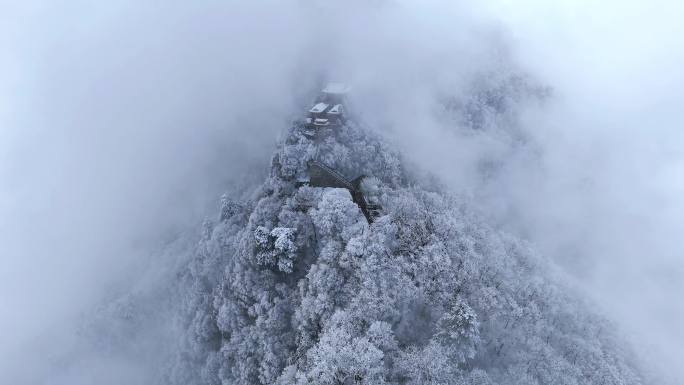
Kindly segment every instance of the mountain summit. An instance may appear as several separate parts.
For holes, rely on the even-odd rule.
[[[237,202],[224,197],[216,221],[208,221],[192,260],[183,272],[179,293],[183,307],[181,322],[185,332],[178,352],[165,375],[165,384],[592,384],[612,385],[638,384],[642,382],[610,324],[597,315],[530,246],[483,223],[461,198],[447,194],[407,171],[399,154],[347,113],[344,100],[339,94],[323,92],[305,119],[291,126],[272,158],[270,175],[248,201]],[[347,92],[348,87],[327,88]]]

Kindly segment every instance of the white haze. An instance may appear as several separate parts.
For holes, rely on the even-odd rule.
[[[684,216],[684,160],[680,90],[684,84],[684,34],[677,19],[684,9],[675,2],[504,2],[455,5],[447,1],[352,1],[337,5],[293,0],[256,2],[140,2],[0,3],[0,310],[0,380],[16,384],[23,367],[44,364],[45,339],[72,330],[79,316],[113,287],[128,281],[145,256],[174,234],[194,228],[204,215],[212,215],[219,193],[259,179],[267,166],[272,144],[324,70],[355,85],[358,112],[388,135],[417,163],[432,170],[456,192],[468,194],[493,222],[536,243],[542,251],[568,270],[619,324],[651,368],[674,382],[682,380],[684,301],[684,248],[679,240]],[[477,72],[502,68],[520,70],[553,89],[552,99],[542,106],[521,104],[520,128],[535,146],[511,152],[507,140],[485,134],[473,136],[445,126],[434,118],[434,94],[462,90]],[[477,176],[478,163],[485,158],[505,159],[504,172],[484,183]]]

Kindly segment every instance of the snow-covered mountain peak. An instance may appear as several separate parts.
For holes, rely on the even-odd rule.
[[[400,156],[379,137],[352,120],[312,128],[318,116],[292,125],[273,157],[270,175],[248,203],[237,204],[225,198],[217,222],[210,224],[178,286],[184,304],[182,322],[185,333],[179,351],[163,381],[180,384],[639,384],[641,380],[608,323],[594,314],[527,244],[489,227],[468,210],[464,201],[426,187],[406,172]],[[373,218],[366,215],[363,204],[375,210]],[[319,174],[312,174],[312,165],[321,164]]]

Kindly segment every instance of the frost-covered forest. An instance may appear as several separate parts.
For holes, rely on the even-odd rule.
[[[404,168],[401,155],[359,124],[351,122],[320,141],[303,136],[297,124],[288,131],[273,157],[269,178],[245,201],[235,201],[224,195],[215,220],[207,220],[191,261],[182,273],[176,296],[182,303],[180,322],[184,335],[178,351],[164,372],[163,383],[178,384],[641,384],[629,352],[613,333],[613,326],[595,313],[530,245],[490,227],[475,216],[462,199],[440,192],[440,188]],[[361,188],[382,206],[381,216],[370,226],[346,189],[301,186],[296,183],[310,159],[321,161],[349,176],[368,175]]]
[[[23,0],[0,4],[0,385],[282,385],[286,384],[625,385],[678,385],[684,382],[684,243],[680,242],[684,215],[684,119],[680,89],[684,88],[683,1],[397,0],[143,1]]]

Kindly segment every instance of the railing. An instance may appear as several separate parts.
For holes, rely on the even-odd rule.
[[[358,205],[369,224],[373,222],[376,216],[380,206],[376,204],[368,204],[362,192],[350,181],[337,171],[317,161],[310,161],[309,166],[310,182],[313,187],[331,187],[346,188],[351,194],[353,202]]]
[[[320,169],[327,173],[329,177],[333,178],[338,184],[343,185],[341,186],[348,189],[353,192],[355,189],[352,183],[345,178],[342,174],[320,162],[316,161],[309,161],[309,167],[315,167]],[[329,187],[335,187],[334,185]]]

